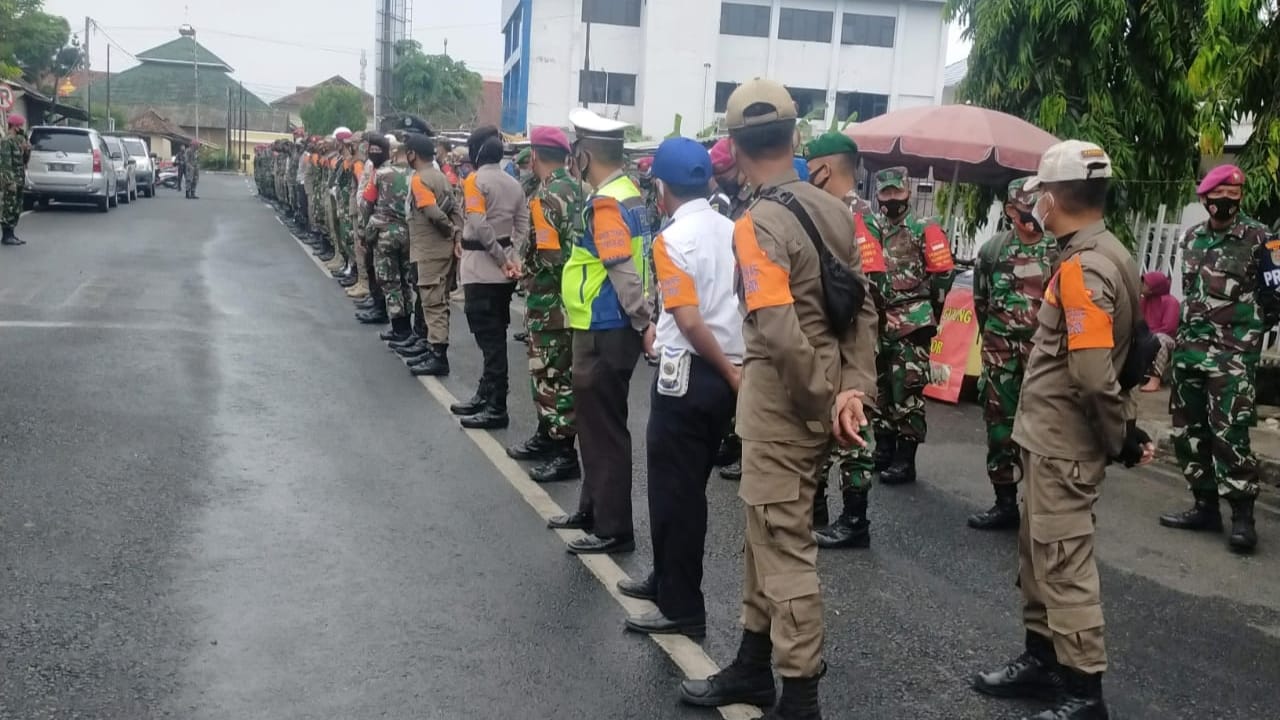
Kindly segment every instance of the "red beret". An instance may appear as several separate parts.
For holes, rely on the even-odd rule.
[[[530,132],[530,144],[535,147],[545,147],[558,149],[567,153],[572,150],[566,134],[558,128],[550,126],[537,126]]]
[[[1216,167],[1208,172],[1197,188],[1197,195],[1205,195],[1219,186],[1226,185],[1243,186],[1246,177],[1243,172],[1238,166],[1229,164]]]
[[[731,141],[727,138],[722,138],[715,143],[710,151],[710,155],[714,172],[717,176],[723,174],[734,168],[735,164],[731,149]]]

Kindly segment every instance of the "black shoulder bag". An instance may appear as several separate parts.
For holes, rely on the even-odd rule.
[[[824,298],[824,306],[829,327],[838,338],[843,339],[853,325],[863,305],[867,291],[865,286],[846,263],[835,257],[826,244],[808,212],[792,193],[776,188],[770,188],[761,192],[759,197],[779,203],[791,211],[805,231],[819,255],[819,265]]]

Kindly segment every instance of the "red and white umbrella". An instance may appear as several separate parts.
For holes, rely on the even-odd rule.
[[[969,105],[942,105],[910,108],[894,111],[867,121],[850,125],[845,131],[858,144],[860,154],[870,167],[906,166],[913,176],[924,177],[932,170],[936,178],[986,185],[1002,185],[1019,176],[1033,174],[1044,151],[1058,142],[1058,138],[1030,123],[1006,113]]]

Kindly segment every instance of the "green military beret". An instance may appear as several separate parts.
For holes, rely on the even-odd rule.
[[[839,154],[858,153],[858,148],[854,140],[845,134],[837,132],[828,132],[808,142],[805,149],[805,156],[810,159]]]
[[[875,176],[877,189],[894,188],[900,188],[907,189],[909,173],[905,167],[892,167],[878,171]]]
[[[515,157],[515,162],[518,164],[526,162],[531,158],[531,152],[529,148],[525,148],[520,151]]]
[[[1008,186],[1007,202],[1033,207],[1038,199],[1040,192],[1027,191],[1023,189],[1030,178],[1025,177],[1011,181]]]

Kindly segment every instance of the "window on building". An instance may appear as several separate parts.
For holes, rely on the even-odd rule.
[[[821,42],[830,43],[832,35],[833,13],[829,12],[789,8],[782,8],[780,17],[778,39]]]
[[[721,4],[720,27],[720,33],[726,35],[767,38],[769,34],[771,8],[768,6],[725,2]]]
[[[597,103],[625,106],[635,106],[635,95],[636,75],[632,74],[601,71],[581,71],[580,76],[580,102]]]
[[[881,16],[850,13],[843,14],[841,42],[846,45],[855,45],[890,48],[894,47],[894,39],[896,24],[896,18],[891,16]]]
[[[857,121],[861,122],[887,113],[888,95],[856,92],[838,92],[836,98],[836,117],[841,121],[848,119],[853,113],[857,113]]]
[[[583,0],[582,21],[586,22],[635,27],[640,27],[642,0]]]
[[[792,98],[796,102],[798,116],[803,118],[816,110],[821,114],[826,108],[826,90],[819,89],[788,87],[787,89]]]
[[[717,82],[715,89],[715,99],[714,112],[726,112],[728,99],[740,83],[728,82]]]

